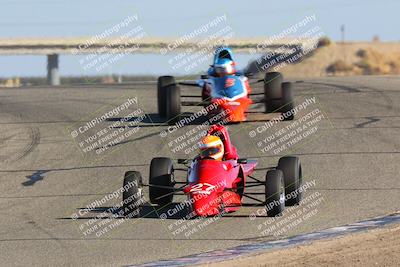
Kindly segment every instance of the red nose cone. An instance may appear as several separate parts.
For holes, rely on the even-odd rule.
[[[225,188],[225,172],[226,167],[223,162],[214,160],[202,160],[198,162],[196,170],[198,177],[197,183],[190,186],[189,193],[193,201],[193,209],[195,213],[199,216],[211,216],[219,214],[222,201],[220,196]]]
[[[218,197],[214,196],[208,196],[202,195],[200,199],[200,195],[197,195],[193,204],[193,211],[199,216],[211,216],[219,214],[220,210],[219,211],[220,203]]]

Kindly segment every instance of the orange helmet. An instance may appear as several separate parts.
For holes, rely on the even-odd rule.
[[[224,153],[224,148],[223,143],[219,137],[213,135],[209,135],[204,137],[201,141],[200,146],[200,157],[205,158],[213,158],[213,159],[221,161],[223,157]]]

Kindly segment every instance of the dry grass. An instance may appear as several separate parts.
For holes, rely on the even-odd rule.
[[[373,43],[355,43],[333,43],[327,46],[320,47],[312,56],[296,64],[289,65],[281,69],[284,75],[288,77],[318,77],[330,75],[371,75],[400,74],[400,43],[381,43],[377,42]]]
[[[360,61],[353,64],[357,67],[360,68],[363,74],[367,75],[371,75],[400,74],[400,53],[396,54],[389,54],[381,53],[373,49],[364,50],[366,49],[360,49],[356,55],[360,57]]]
[[[318,42],[318,45],[316,46],[321,47],[328,46],[332,44],[332,41],[327,37],[321,37]]]
[[[352,71],[354,67],[351,65],[346,63],[346,62],[342,60],[338,60],[328,66],[326,69],[327,73],[344,73]]]
[[[387,228],[377,229],[359,233],[346,235],[332,239],[324,239],[304,245],[277,250],[268,251],[262,254],[258,254],[223,262],[200,265],[202,267],[217,267],[230,266],[234,267],[251,266],[290,266],[294,267],[323,266],[357,266],[361,267],[370,266],[400,266],[400,255],[399,251],[400,247],[400,227],[398,224]]]

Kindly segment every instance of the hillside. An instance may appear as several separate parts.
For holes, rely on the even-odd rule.
[[[391,43],[369,42],[371,43],[361,42],[354,42],[350,43],[332,43],[326,46],[317,49],[312,55],[301,61],[295,64],[289,65],[279,70],[287,77],[318,77],[330,75],[335,75],[340,76],[347,75],[400,74],[400,43],[395,42]]]

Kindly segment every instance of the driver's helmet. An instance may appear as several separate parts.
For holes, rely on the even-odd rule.
[[[200,157],[203,158],[213,158],[213,159],[221,161],[223,157],[224,153],[224,147],[223,143],[219,137],[213,135],[209,135],[204,137],[201,141],[200,146]]]
[[[235,64],[231,59],[225,58],[221,58],[217,60],[217,61],[214,65],[214,70],[217,76],[223,77],[223,76],[227,75],[231,75],[236,73]]]

